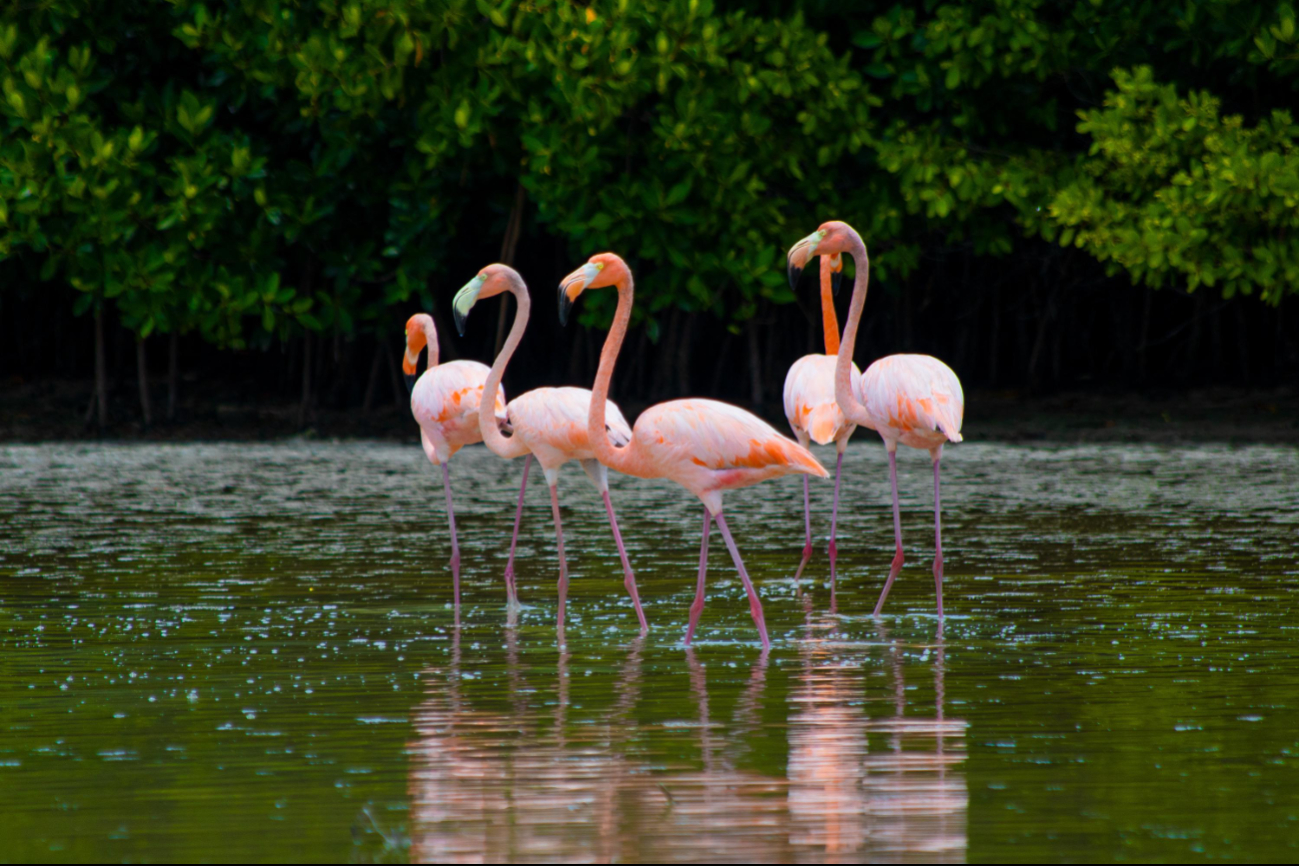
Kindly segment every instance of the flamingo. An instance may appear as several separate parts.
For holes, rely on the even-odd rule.
[[[851,374],[851,361],[868,287],[869,261],[865,245],[859,234],[843,221],[830,221],[789,249],[788,261],[791,268],[802,268],[812,255],[837,256],[846,252],[852,255],[862,275],[855,282],[848,318],[835,367],[835,399],[849,420],[879,432],[889,455],[896,551],[887,580],[873,612],[877,617],[904,562],[897,483],[896,452],[898,444],[930,451],[934,480],[934,526],[936,551],[933,569],[939,618],[943,616],[942,597],[943,564],[941,530],[940,462],[944,443],[962,441],[963,391],[958,377],[946,364],[931,356],[916,354],[893,354],[873,362],[855,386]]]
[[[746,590],[752,616],[765,650],[770,644],[761,602],[746,570],[723,513],[723,492],[796,472],[824,477],[829,475],[808,449],[785,437],[755,415],[726,403],[702,399],[674,400],[648,408],[636,420],[629,443],[615,448],[606,429],[607,397],[617,357],[626,335],[633,306],[633,277],[626,263],[614,253],[601,253],[563,279],[559,291],[559,319],[565,324],[570,308],[584,290],[615,286],[619,295],[613,323],[604,344],[590,404],[587,436],[600,463],[625,474],[641,478],[668,478],[699,498],[705,507],[697,590],[684,643],[689,645],[703,607],[708,542],[711,520],[717,523]]]
[[[835,584],[837,551],[836,533],[842,462],[845,448],[857,425],[847,419],[834,399],[834,371],[839,345],[839,331],[833,299],[837,292],[842,266],[841,257],[822,255],[820,263],[820,282],[825,354],[809,354],[797,360],[790,368],[784,386],[783,400],[786,416],[798,442],[806,448],[812,440],[821,446],[835,442],[837,452],[830,538],[828,546],[832,592]],[[794,581],[799,579],[812,554],[809,479],[803,476],[806,542]],[[791,288],[795,288],[801,267],[791,266],[789,272]],[[851,371],[853,386],[857,385],[861,374],[854,363]]]
[[[508,438],[486,418],[478,417],[482,441],[495,454],[507,460],[526,455],[510,551],[505,576],[510,604],[517,604],[513,565],[529,468],[534,455],[540,463],[549,488],[559,556],[559,629],[563,628],[567,583],[567,573],[556,480],[561,466],[577,459],[602,497],[624,569],[624,584],[632,599],[643,634],[648,629],[632,571],[610,499],[607,468],[597,460],[588,440],[587,421],[592,392],[574,387],[543,387],[528,392],[509,402],[504,413],[513,435]],[[476,301],[508,292],[513,293],[518,307],[511,330],[489,373],[485,386],[489,390],[497,387],[525,331],[530,314],[530,296],[521,275],[505,264],[488,265],[456,294],[453,304],[457,328],[463,336],[465,320]],[[614,442],[624,446],[631,438],[631,428],[616,405],[611,404],[608,424]]]
[[[482,441],[478,415],[489,368],[480,362],[457,360],[440,365],[437,334],[431,315],[420,313],[412,316],[406,323],[406,351],[403,358],[403,370],[411,395],[411,411],[420,428],[422,445],[429,460],[442,470],[451,540],[452,554],[449,564],[453,575],[456,615],[458,620],[460,597],[460,561],[448,461],[462,446]],[[504,422],[504,393],[498,389],[495,402],[495,414],[499,424]],[[427,347],[428,353],[427,368],[417,381],[416,374],[420,351]]]

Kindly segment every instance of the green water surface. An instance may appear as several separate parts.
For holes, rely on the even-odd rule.
[[[503,463],[475,446],[452,461],[464,565],[463,610],[454,625],[442,485],[418,447],[381,444],[0,447],[0,861],[944,861],[1293,861],[1299,857],[1299,617],[1299,452],[1284,447],[1023,446],[965,443],[945,458],[946,622],[933,617],[931,478],[925,454],[900,455],[908,563],[880,620],[869,616],[893,552],[886,463],[881,446],[864,439],[848,450],[839,538],[841,571],[832,611],[824,549],[831,485],[813,485],[818,551],[800,587],[792,579],[802,545],[801,482],[790,478],[728,496],[728,516],[764,602],[774,648],[763,655],[720,535],[713,534],[708,602],[694,649],[681,644],[697,566],[701,506],[671,484],[614,477],[613,492],[652,632],[639,639],[601,503],[575,465],[560,480],[572,580],[564,645],[557,643],[554,540],[545,490],[534,475],[518,551],[522,610],[506,612],[502,576],[521,462]]]

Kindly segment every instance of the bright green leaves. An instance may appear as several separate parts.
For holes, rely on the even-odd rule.
[[[192,136],[200,135],[214,117],[215,107],[212,103],[204,104],[200,103],[199,98],[191,91],[185,90],[176,108],[176,119],[180,126]]]
[[[1299,131],[1288,112],[1278,111],[1251,128],[1238,116],[1221,116],[1217,99],[1202,91],[1180,96],[1174,86],[1157,82],[1148,66],[1114,73],[1115,90],[1108,93],[1102,109],[1080,112],[1079,130],[1093,140],[1078,179],[1058,191],[1049,206],[1053,222],[1066,228],[1059,243],[1073,242],[1101,260],[1122,266],[1135,280],[1155,287],[1179,278],[1192,290],[1202,284],[1221,287],[1224,295],[1257,293],[1272,304],[1299,285]]]

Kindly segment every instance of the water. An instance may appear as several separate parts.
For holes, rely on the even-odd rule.
[[[842,571],[832,614],[822,551],[800,589],[791,579],[802,545],[800,481],[773,482],[727,498],[731,524],[764,600],[775,646],[761,654],[738,580],[715,533],[709,596],[695,650],[680,645],[697,566],[700,507],[670,485],[617,478],[612,491],[653,631],[639,641],[600,503],[576,466],[560,479],[572,579],[564,649],[555,640],[554,545],[544,487],[532,484],[518,555],[523,610],[507,616],[501,579],[520,463],[504,464],[473,447],[452,463],[465,566],[461,626],[454,626],[441,486],[417,446],[337,444],[150,446],[12,446],[0,451],[0,861],[353,860],[863,861],[1208,860],[1293,861],[1299,854],[1299,666],[1294,659],[1299,591],[1299,451],[1267,447],[1021,447],[966,443],[945,458],[946,624],[933,618],[928,460],[907,452],[900,466],[908,563],[879,622],[869,616],[892,552],[886,464],[881,447],[865,441],[849,449],[840,537]],[[814,486],[816,531],[827,530],[830,484]]]

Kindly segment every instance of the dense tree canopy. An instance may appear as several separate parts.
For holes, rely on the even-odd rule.
[[[761,306],[793,303],[779,263],[785,246],[830,215],[850,219],[864,232],[879,285],[906,286],[933,245],[962,245],[979,259],[1004,258],[1048,243],[1077,250],[1135,288],[1255,295],[1272,306],[1299,289],[1299,128],[1290,112],[1299,82],[1299,40],[1293,7],[1226,0],[1059,4],[1033,0],[844,4],[821,2],[720,3],[703,0],[338,0],[0,0],[0,256],[4,290],[76,291],[75,313],[110,305],[135,334],[195,332],[221,347],[264,346],[309,331],[351,335],[390,329],[395,305],[445,302],[464,276],[461,250],[495,249],[525,205],[529,231],[558,238],[574,258],[610,248],[641,264],[642,320],[655,340],[665,310],[702,311],[736,334]],[[582,308],[589,324],[610,312],[597,302]]]

